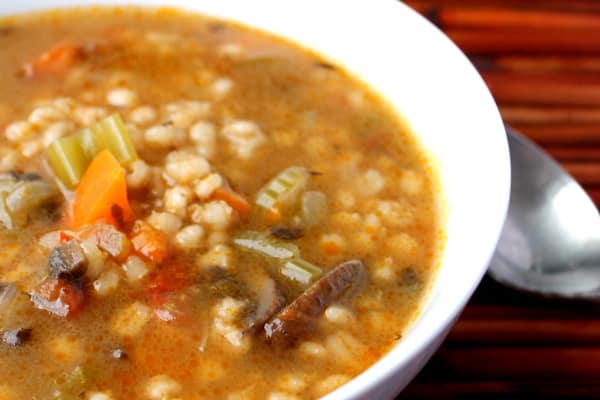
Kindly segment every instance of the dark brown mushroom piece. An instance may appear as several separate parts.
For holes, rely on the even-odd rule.
[[[119,348],[114,350],[113,350],[111,354],[114,359],[122,360],[126,360],[129,358],[128,353],[123,350]]]
[[[285,299],[274,280],[270,277],[264,275],[257,284],[255,289],[257,297],[256,303],[256,307],[246,318],[247,333],[248,332],[259,330],[263,325],[285,305]]]
[[[312,285],[302,294],[287,306],[264,325],[264,334],[267,342],[278,347],[288,347],[296,343],[298,339],[305,336],[316,328],[318,321],[328,306],[337,301],[348,300],[350,296],[354,296],[365,284],[367,277],[366,268],[361,260],[351,260],[338,265],[324,276]]]
[[[82,276],[87,270],[88,261],[81,247],[76,240],[71,240],[53,249],[49,257],[49,276],[54,279],[63,278],[72,280]]]
[[[284,240],[295,240],[303,237],[305,232],[299,227],[289,227],[275,226],[270,229],[270,235],[276,238]]]
[[[2,341],[7,344],[13,346],[19,346],[24,344],[31,339],[32,328],[19,328],[13,330],[5,331],[2,335]]]
[[[70,280],[60,278],[56,279],[48,279],[44,281],[36,288],[34,292],[30,294],[30,298],[36,308],[43,310],[60,317],[67,317],[75,314],[80,311],[84,305],[85,297],[82,289],[78,280]]]
[[[26,173],[8,172],[0,175],[0,179],[2,186],[2,202],[0,202],[0,223],[9,231],[25,226],[32,220],[39,216],[46,216],[51,217],[55,216],[58,209],[57,205],[60,200],[60,192],[54,183],[48,180],[44,180],[38,175],[34,173]]]
[[[419,290],[421,286],[421,281],[417,270],[412,267],[407,267],[400,272],[398,283],[401,289],[407,292],[414,292]]]

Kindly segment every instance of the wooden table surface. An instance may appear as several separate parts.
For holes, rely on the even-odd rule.
[[[407,4],[426,16],[449,35],[474,63],[491,89],[505,121],[545,148],[582,184],[598,205],[600,201],[600,0],[406,0]],[[591,398],[600,399],[600,305],[540,299],[515,292],[485,278],[446,341],[426,367],[398,398],[403,399],[447,399],[562,398],[566,399]]]

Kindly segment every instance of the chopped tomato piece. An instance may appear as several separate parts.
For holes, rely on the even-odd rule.
[[[58,279],[45,280],[38,288],[36,293],[31,297],[37,308],[47,311],[58,316],[65,317],[74,315],[80,311],[84,303],[84,296],[82,290],[75,284],[64,279]]]
[[[161,263],[167,255],[168,251],[168,240],[166,236],[163,232],[157,230],[144,221],[138,220],[133,227],[131,237],[131,242],[135,251],[145,257],[157,264]]]

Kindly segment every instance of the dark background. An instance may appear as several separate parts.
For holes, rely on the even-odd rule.
[[[600,201],[600,1],[594,0],[408,0],[407,4],[426,16],[449,35],[474,63],[490,87],[505,121],[546,149],[582,184],[598,205]],[[591,398],[600,399],[600,304],[570,302],[535,298],[503,287],[485,278],[441,349],[398,399],[487,399],[522,398],[533,399],[562,398],[566,399]]]

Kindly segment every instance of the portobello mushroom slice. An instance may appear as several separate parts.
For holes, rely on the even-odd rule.
[[[7,331],[2,334],[2,341],[6,344],[12,346],[19,346],[24,344],[31,339],[32,328],[18,328],[16,329]]]
[[[312,285],[302,294],[271,319],[264,326],[264,335],[268,343],[272,344],[278,347],[288,347],[294,345],[297,340],[315,329],[319,319],[329,305],[345,298],[348,294],[355,295],[358,288],[363,286],[367,275],[366,268],[361,260],[352,260],[340,264]]]
[[[12,230],[27,225],[30,219],[44,209],[52,211],[56,209],[49,206],[57,204],[60,192],[56,186],[51,182],[43,179],[38,175],[34,173],[28,173],[18,174],[13,172],[0,175],[0,223],[6,230]]]
[[[260,330],[263,325],[285,305],[285,299],[274,280],[268,276],[263,276],[256,285],[256,295],[257,293],[256,309],[247,316],[245,323],[247,327],[244,331],[248,332]]]
[[[270,235],[276,238],[284,240],[295,240],[303,237],[305,232],[299,227],[293,227],[275,226],[270,229]]]
[[[49,276],[54,279],[59,278],[64,278],[70,280],[76,279],[81,276],[87,271],[88,261],[80,245],[73,239],[53,249],[49,257]]]

